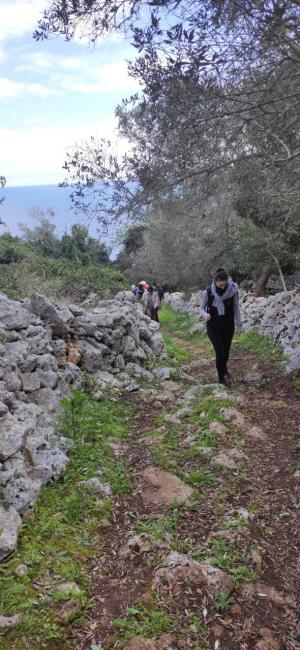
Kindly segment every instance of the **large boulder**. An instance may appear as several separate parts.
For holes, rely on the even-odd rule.
[[[6,413],[0,420],[0,460],[2,461],[7,459],[21,449],[24,443],[27,434],[32,431],[32,422],[31,420],[23,422],[18,421],[16,417],[9,413]]]
[[[36,501],[42,485],[42,481],[37,479],[33,479],[29,476],[20,476],[16,475],[6,486],[4,493],[6,502],[9,504],[22,515],[24,515],[33,508]]]
[[[6,329],[11,330],[22,330],[27,328],[34,320],[34,316],[29,312],[19,303],[15,301],[8,299],[5,295],[1,293],[0,296],[0,325],[4,325]]]
[[[64,305],[60,303],[55,305],[47,298],[43,295],[34,292],[31,299],[31,309],[33,313],[41,317],[41,319],[50,324],[54,334],[58,336],[62,336],[68,334],[70,329],[69,324],[73,317],[72,312]]]

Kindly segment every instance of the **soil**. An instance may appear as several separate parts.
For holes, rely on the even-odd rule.
[[[167,584],[159,594],[159,602],[175,621],[172,627],[172,648],[189,649],[253,650],[260,647],[293,650],[300,649],[300,633],[299,610],[300,581],[299,546],[300,537],[299,516],[299,484],[293,475],[299,464],[299,427],[300,423],[299,402],[296,391],[275,362],[260,358],[251,352],[233,349],[230,368],[233,377],[229,391],[243,398],[243,405],[232,404],[247,417],[248,426],[260,426],[267,437],[266,441],[250,439],[231,427],[221,444],[224,449],[236,447],[237,434],[242,441],[242,448],[248,459],[241,471],[216,470],[217,484],[202,487],[202,498],[191,508],[182,506],[179,527],[180,540],[189,540],[193,555],[207,546],[214,533],[222,528],[226,517],[242,508],[253,511],[253,520],[246,521],[241,533],[240,545],[247,557],[248,566],[257,571],[255,579],[242,581],[236,586],[225,611],[218,609],[208,592],[191,584],[179,585],[177,593],[171,593]],[[131,465],[135,487],[130,495],[117,499],[114,504],[114,519],[106,530],[100,556],[95,558],[92,568],[93,586],[88,621],[82,628],[71,628],[70,646],[76,650],[89,650],[93,644],[106,649],[125,647],[113,624],[114,619],[125,616],[128,607],[141,603],[151,607],[156,597],[151,586],[155,572],[161,564],[165,551],[158,549],[155,553],[123,552],[136,520],[151,514],[158,517],[168,513],[168,506],[146,506],[142,496],[141,475],[145,468],[155,465],[155,446],[145,445],[142,440],[146,431],[160,428],[155,423],[155,412],[150,401],[142,401],[137,395],[128,398],[140,406],[140,414],[135,420],[133,435],[124,452]],[[191,384],[199,382],[197,364],[188,364],[200,359],[207,348],[202,343],[197,350],[177,333],[175,342],[189,352],[189,360],[181,367],[194,377],[189,381],[184,377],[180,390],[184,393]],[[245,382],[246,375],[255,363],[262,381],[250,385]],[[180,469],[183,473],[199,466],[199,458],[195,461],[183,458]],[[277,604],[268,592],[264,596],[263,585],[274,588],[283,598],[282,604]],[[204,364],[205,381],[215,381],[215,368],[212,360],[210,365]],[[275,642],[266,641],[264,647],[262,628],[268,628],[269,637]],[[191,614],[199,620],[199,629],[191,627]],[[165,402],[160,412],[172,413],[172,406]],[[164,470],[172,472],[172,459],[167,459]],[[249,592],[254,584],[259,583],[256,595],[252,596]],[[223,488],[222,499],[218,500],[218,489]],[[194,432],[191,424],[189,433]]]

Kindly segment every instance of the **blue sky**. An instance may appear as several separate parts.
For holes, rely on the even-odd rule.
[[[49,0],[0,0],[0,173],[6,177],[8,186],[31,185],[56,183],[64,179],[63,165],[67,149],[93,135],[109,137],[121,152],[126,149],[126,142],[117,139],[114,109],[118,102],[138,89],[137,84],[127,75],[126,60],[134,57],[135,52],[129,43],[114,36],[100,43],[93,49],[79,36],[69,44],[57,38],[38,43],[31,37],[43,10],[49,6]]]

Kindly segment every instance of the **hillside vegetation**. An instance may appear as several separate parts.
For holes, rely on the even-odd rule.
[[[22,237],[14,237],[8,231],[0,237],[0,290],[6,294],[12,299],[19,299],[29,296],[33,290],[39,291],[54,299],[71,300],[84,300],[91,292],[102,298],[108,297],[127,287],[127,282],[123,274],[113,268],[106,246],[96,239],[89,236],[87,228],[75,224],[71,230],[71,234],[65,234],[59,239],[55,232],[55,227],[46,217],[40,217],[36,226],[31,229],[26,226],[22,228]]]

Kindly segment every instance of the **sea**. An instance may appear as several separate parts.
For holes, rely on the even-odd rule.
[[[93,221],[87,220],[86,215],[75,213],[72,207],[70,196],[71,189],[66,187],[61,187],[54,185],[32,185],[34,186],[12,187],[6,186],[0,194],[5,199],[0,206],[0,213],[1,219],[4,224],[0,226],[0,233],[7,231],[14,235],[21,235],[20,224],[25,224],[31,228],[37,223],[35,215],[39,213],[46,213],[50,209],[54,214],[51,220],[55,225],[58,236],[62,236],[65,232],[69,233],[72,225],[75,223],[79,223],[88,227],[90,235],[100,240],[106,244],[110,250],[110,255],[111,259],[115,259],[121,247],[120,241],[122,233],[118,232],[116,237],[116,228],[101,229],[96,219]]]

